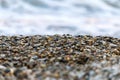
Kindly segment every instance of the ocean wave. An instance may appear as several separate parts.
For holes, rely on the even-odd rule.
[[[97,1],[93,0],[76,0],[78,1],[70,0],[0,0],[0,5],[1,9],[8,10],[15,12],[22,13],[39,13],[39,14],[43,12],[46,13],[44,12],[48,13],[52,12],[59,13],[64,13],[62,12],[66,13],[67,11],[70,12],[72,13],[70,14],[74,14],[74,13],[78,14],[83,13],[83,14],[87,13],[90,14],[94,13],[99,14],[101,12],[114,12],[118,13],[120,8],[120,1],[118,0],[114,0],[114,2],[111,0],[95,0]]]
[[[80,34],[100,35],[107,35],[111,36],[120,37],[119,35],[115,35],[120,31],[120,25],[119,21],[120,15],[120,1],[118,0],[73,0],[0,0],[0,34],[10,35],[19,34],[25,35],[40,34],[67,34],[67,33],[75,35]]]

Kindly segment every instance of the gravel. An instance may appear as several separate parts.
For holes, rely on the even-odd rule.
[[[22,35],[16,36],[0,36],[0,80],[119,80],[120,78],[119,73],[120,75],[120,39],[107,36],[98,36],[82,35],[73,36],[68,34],[64,35],[43,35],[23,36]]]

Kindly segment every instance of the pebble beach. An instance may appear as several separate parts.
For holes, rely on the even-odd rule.
[[[17,36],[0,36],[0,80],[119,80],[120,78],[119,73],[120,75],[120,39],[118,38],[111,37],[105,36],[100,36],[80,35],[74,36],[67,34],[65,35],[39,35],[25,36],[21,35]]]
[[[120,22],[120,0],[0,0],[0,80],[120,80]]]

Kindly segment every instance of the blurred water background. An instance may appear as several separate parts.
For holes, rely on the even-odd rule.
[[[120,0],[0,0],[0,35],[38,35],[36,34],[44,35],[63,34],[69,34],[76,35],[80,34],[84,35],[94,35],[96,36],[101,35],[108,36],[119,37],[120,39],[120,33],[119,35],[120,29]]]

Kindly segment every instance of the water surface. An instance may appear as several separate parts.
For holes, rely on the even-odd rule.
[[[18,34],[27,35],[41,34],[43,35],[50,34],[48,35],[57,34],[69,34],[76,35],[81,34],[100,35],[111,36],[116,37],[120,37],[119,30],[120,32],[120,20],[119,22],[120,16],[120,0],[75,0],[0,0],[0,31],[1,35],[20,35]]]

